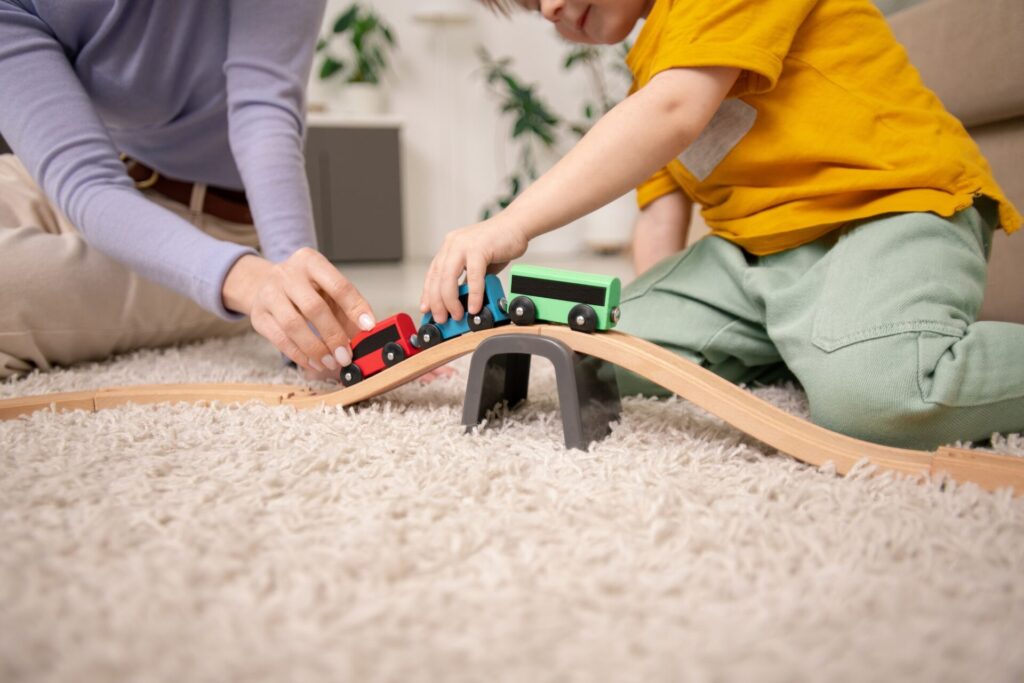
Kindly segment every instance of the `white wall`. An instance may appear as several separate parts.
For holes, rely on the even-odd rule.
[[[393,74],[387,79],[392,112],[403,119],[403,179],[406,252],[411,258],[432,256],[446,232],[477,220],[481,206],[504,190],[503,179],[514,163],[507,120],[499,120],[496,101],[488,92],[480,73],[476,47],[484,44],[494,57],[514,57],[514,70],[527,82],[536,84],[540,95],[561,115],[577,119],[587,86],[582,71],[565,72],[560,66],[569,47],[540,16],[518,13],[511,19],[493,15],[475,0],[444,0],[446,5],[462,8],[471,17],[465,24],[435,25],[414,21],[413,13],[433,0],[364,0],[394,26],[399,45]],[[561,253],[579,250],[584,228],[582,222],[541,238],[531,245],[531,253]],[[325,27],[349,4],[348,0],[329,0]]]

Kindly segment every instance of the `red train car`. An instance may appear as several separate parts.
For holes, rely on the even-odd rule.
[[[344,386],[350,386],[381,371],[398,363],[419,351],[411,342],[416,333],[416,328],[410,316],[403,312],[379,322],[374,328],[356,336],[351,342],[353,363],[341,369],[341,381]]]

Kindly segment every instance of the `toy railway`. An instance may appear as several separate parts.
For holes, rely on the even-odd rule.
[[[485,300],[483,325],[479,314],[437,325],[427,313],[416,335],[407,316],[399,322],[384,322],[353,341],[354,357],[363,339],[391,340],[375,344],[365,357],[377,354],[370,373],[359,370],[359,380],[337,391],[318,394],[300,386],[244,384],[192,384],[132,386],[24,397],[0,401],[0,419],[14,419],[41,410],[90,412],[127,404],[176,403],[208,404],[256,402],[305,409],[327,406],[351,406],[383,394],[471,352],[488,339],[505,334],[536,335],[559,341],[573,350],[618,365],[656,383],[713,414],[756,439],[807,464],[820,466],[832,461],[838,473],[845,474],[864,459],[882,470],[915,476],[945,473],[958,482],[972,482],[989,491],[1011,486],[1017,495],[1024,494],[1024,458],[945,446],[933,452],[890,447],[852,438],[826,429],[781,410],[715,374],[652,343],[609,329],[618,319],[618,281],[614,279],[590,280],[579,278],[559,290],[530,281],[555,271],[542,269],[518,270],[512,267],[512,301],[504,302],[497,289],[490,289]],[[594,295],[603,286],[606,297],[587,311],[552,299],[558,291]],[[517,274],[519,286],[535,293],[532,299],[517,290]],[[568,324],[544,324],[564,317],[568,315]],[[506,316],[513,324],[490,326]],[[424,332],[435,337],[424,341]],[[392,325],[395,330],[382,335]]]
[[[1024,458],[956,448],[941,448],[933,452],[888,447],[840,435],[785,412],[732,383],[647,341],[616,332],[594,335],[572,331],[562,326],[538,325],[529,328],[501,327],[464,335],[424,351],[353,386],[318,395],[303,387],[282,385],[208,384],[152,385],[32,396],[0,401],[0,419],[11,419],[40,410],[84,410],[89,412],[131,403],[139,404],[180,402],[204,404],[254,402],[305,409],[323,406],[350,406],[385,393],[455,359],[472,352],[483,340],[495,335],[532,333],[552,337],[581,353],[595,356],[647,377],[766,444],[805,463],[819,466],[831,461],[841,475],[846,473],[858,462],[865,459],[882,469],[910,475],[926,475],[944,472],[959,482],[973,482],[990,491],[1009,486],[1019,495],[1024,493]]]

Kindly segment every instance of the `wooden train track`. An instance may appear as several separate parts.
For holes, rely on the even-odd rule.
[[[488,337],[505,334],[538,334],[558,340],[577,351],[606,360],[647,378],[699,406],[764,443],[803,462],[819,466],[831,461],[839,473],[844,474],[864,459],[882,469],[910,475],[947,474],[959,482],[973,482],[990,491],[1011,486],[1018,495],[1024,494],[1024,458],[948,447],[932,452],[888,447],[848,437],[823,428],[781,410],[699,366],[649,342],[617,332],[587,335],[554,324],[528,327],[509,326],[463,335],[420,353],[353,386],[321,395],[301,386],[244,384],[204,384],[144,385],[24,397],[0,401],[0,419],[11,419],[44,409],[93,411],[130,403],[188,402],[197,404],[255,402],[306,409],[322,406],[349,406],[384,393],[470,352]]]

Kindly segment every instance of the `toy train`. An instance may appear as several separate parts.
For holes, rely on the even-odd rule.
[[[599,330],[610,330],[620,319],[619,305],[621,290],[619,278],[602,275],[525,265],[514,265],[511,269],[508,315],[514,324],[521,325],[531,325],[541,321],[559,324],[567,324],[573,330],[590,333]]]
[[[380,322],[372,329],[356,336],[352,341],[352,363],[341,370],[341,381],[346,386],[350,386],[419,352],[466,333],[487,329],[510,322],[517,325],[531,325],[542,322],[568,325],[573,330],[589,333],[611,329],[620,319],[619,305],[621,290],[620,280],[614,277],[526,265],[513,265],[510,274],[510,299],[506,297],[500,281],[495,275],[486,275],[483,305],[477,314],[465,314],[461,320],[448,319],[443,323],[436,322],[430,312],[425,314],[417,331],[409,315],[401,313]],[[459,287],[459,297],[464,309],[468,309],[468,284]]]
[[[420,348],[429,348],[444,341],[461,335],[467,332],[488,329],[508,322],[510,317],[506,314],[507,302],[502,285],[497,276],[489,274],[485,276],[485,290],[481,310],[475,314],[468,314],[468,305],[469,289],[467,283],[459,287],[459,299],[466,313],[460,321],[450,317],[443,323],[437,323],[430,312],[424,314],[418,333],[418,344]]]
[[[400,313],[380,322],[370,330],[359,334],[352,339],[352,363],[341,369],[341,382],[346,387],[354,384],[400,362],[406,358],[419,352],[418,344],[413,343],[416,337],[415,326],[410,316],[404,313]]]

